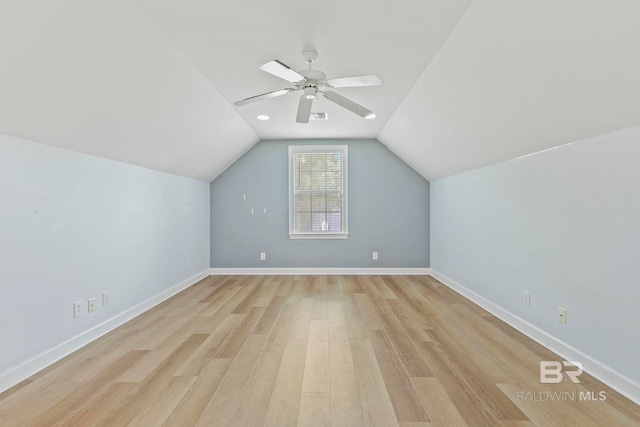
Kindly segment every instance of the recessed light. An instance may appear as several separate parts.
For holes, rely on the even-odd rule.
[[[376,115],[373,113],[371,113],[369,114],[363,118],[367,119],[372,119],[376,118]]]
[[[265,121],[270,119],[270,116],[262,114],[260,116],[259,114],[256,118],[259,120]]]

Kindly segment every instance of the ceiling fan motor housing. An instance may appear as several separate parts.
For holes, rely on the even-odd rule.
[[[307,70],[300,70],[299,73],[300,74],[305,77],[306,80],[309,81],[316,82],[321,81],[325,81],[326,79],[326,74],[318,70],[309,69]]]

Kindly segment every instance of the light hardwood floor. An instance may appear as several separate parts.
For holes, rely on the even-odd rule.
[[[428,276],[219,276],[206,279],[0,395],[0,426],[275,426],[378,426],[382,427],[475,426],[640,426],[640,407],[583,373],[581,383],[539,384],[539,361],[561,359]],[[580,401],[585,392],[606,392],[606,401]]]

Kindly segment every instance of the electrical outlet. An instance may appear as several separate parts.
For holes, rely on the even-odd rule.
[[[526,291],[524,291],[523,298],[523,304],[528,307],[530,307],[530,292]]]
[[[373,252],[372,255],[372,259],[374,260],[378,260],[378,252]]]
[[[105,306],[109,305],[109,292],[104,292],[102,295],[102,305]]]
[[[87,312],[90,313],[94,311],[95,309],[95,298],[92,298],[88,300],[87,308]]]
[[[190,259],[188,259],[187,263],[187,267],[189,270],[192,266],[192,260]]]
[[[78,302],[74,302],[73,307],[74,307],[73,316],[75,318],[80,317],[82,314],[82,307],[83,301],[76,301]]]
[[[558,321],[565,324],[567,323],[567,314],[566,309],[562,307],[558,307]]]
[[[265,252],[261,252],[260,255],[260,260],[264,261],[265,259],[266,261],[266,254]]]

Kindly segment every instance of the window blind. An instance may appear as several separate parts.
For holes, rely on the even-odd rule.
[[[327,236],[344,237],[346,230],[346,146],[321,147],[315,146],[303,146],[301,147],[290,147],[290,185],[293,189],[290,193],[290,233],[292,237],[303,235],[319,237]]]

